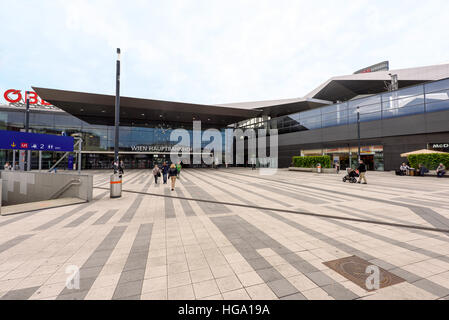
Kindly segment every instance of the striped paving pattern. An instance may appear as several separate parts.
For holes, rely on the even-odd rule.
[[[386,173],[368,173],[368,185],[350,185],[341,182],[342,175],[321,175],[280,170],[274,177],[243,169],[184,169],[174,191],[170,190],[169,185],[155,184],[150,170],[130,170],[125,173],[122,199],[109,199],[109,171],[94,171],[94,201],[69,207],[57,208],[0,218],[0,299],[58,299],[67,300],[90,299],[281,299],[286,300],[326,299],[449,299],[449,203],[446,196],[449,192],[449,179],[399,177]],[[406,282],[375,291],[367,291],[328,268],[323,262],[351,256],[356,255],[403,278]],[[65,283],[74,267],[79,270],[79,288],[69,289]]]

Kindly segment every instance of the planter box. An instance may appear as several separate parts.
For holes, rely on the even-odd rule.
[[[305,168],[293,167],[289,167],[289,171],[293,171],[306,172],[313,172],[313,168]]]
[[[318,173],[318,169],[316,168],[305,168],[293,167],[289,167],[289,171],[308,172],[314,173]],[[321,173],[326,174],[336,174],[336,170],[333,168],[322,168],[321,171]]]

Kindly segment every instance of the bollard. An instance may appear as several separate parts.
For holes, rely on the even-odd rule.
[[[317,172],[320,173],[322,172],[321,168],[321,164],[319,162],[317,165]]]
[[[110,198],[117,198],[121,197],[122,191],[122,175],[117,173],[115,173],[110,176]]]

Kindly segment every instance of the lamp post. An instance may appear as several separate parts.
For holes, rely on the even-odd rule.
[[[25,123],[25,132],[28,133],[29,131],[29,124],[30,106],[29,91],[26,91],[26,104]],[[31,169],[31,150],[28,150],[27,153],[26,162],[27,164],[26,171],[30,171]]]
[[[115,109],[115,131],[114,152],[114,162],[118,164],[119,164],[119,134],[120,112],[120,52],[120,48],[117,48],[116,74],[116,88]]]
[[[360,107],[357,107],[357,125],[358,143],[358,162],[360,162],[361,158],[361,153],[360,130]]]
[[[116,88],[115,111],[115,129],[114,152],[114,172],[111,176],[110,185],[110,198],[120,198],[122,191],[122,175],[117,172],[120,166],[119,161],[119,135],[120,113],[120,48],[117,48],[116,74]]]

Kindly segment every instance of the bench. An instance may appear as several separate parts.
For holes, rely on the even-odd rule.
[[[429,170],[429,172],[424,174],[424,176],[433,177],[437,177],[437,173],[436,170]],[[448,177],[449,173],[449,172],[445,172],[447,173],[442,177]],[[395,171],[392,171],[392,173],[395,173]],[[420,175],[416,175],[414,176],[418,176]],[[409,176],[408,174],[407,176]]]
[[[437,174],[436,170],[429,170],[429,172],[424,174],[424,176],[432,176],[436,177],[437,175]],[[448,176],[448,172],[446,170],[446,174],[442,177],[446,177]]]
[[[318,169],[316,168],[309,168],[293,167],[289,167],[288,170],[290,171],[307,172],[318,173]],[[336,174],[336,169],[334,168],[322,168],[321,171],[321,173],[326,174]]]

